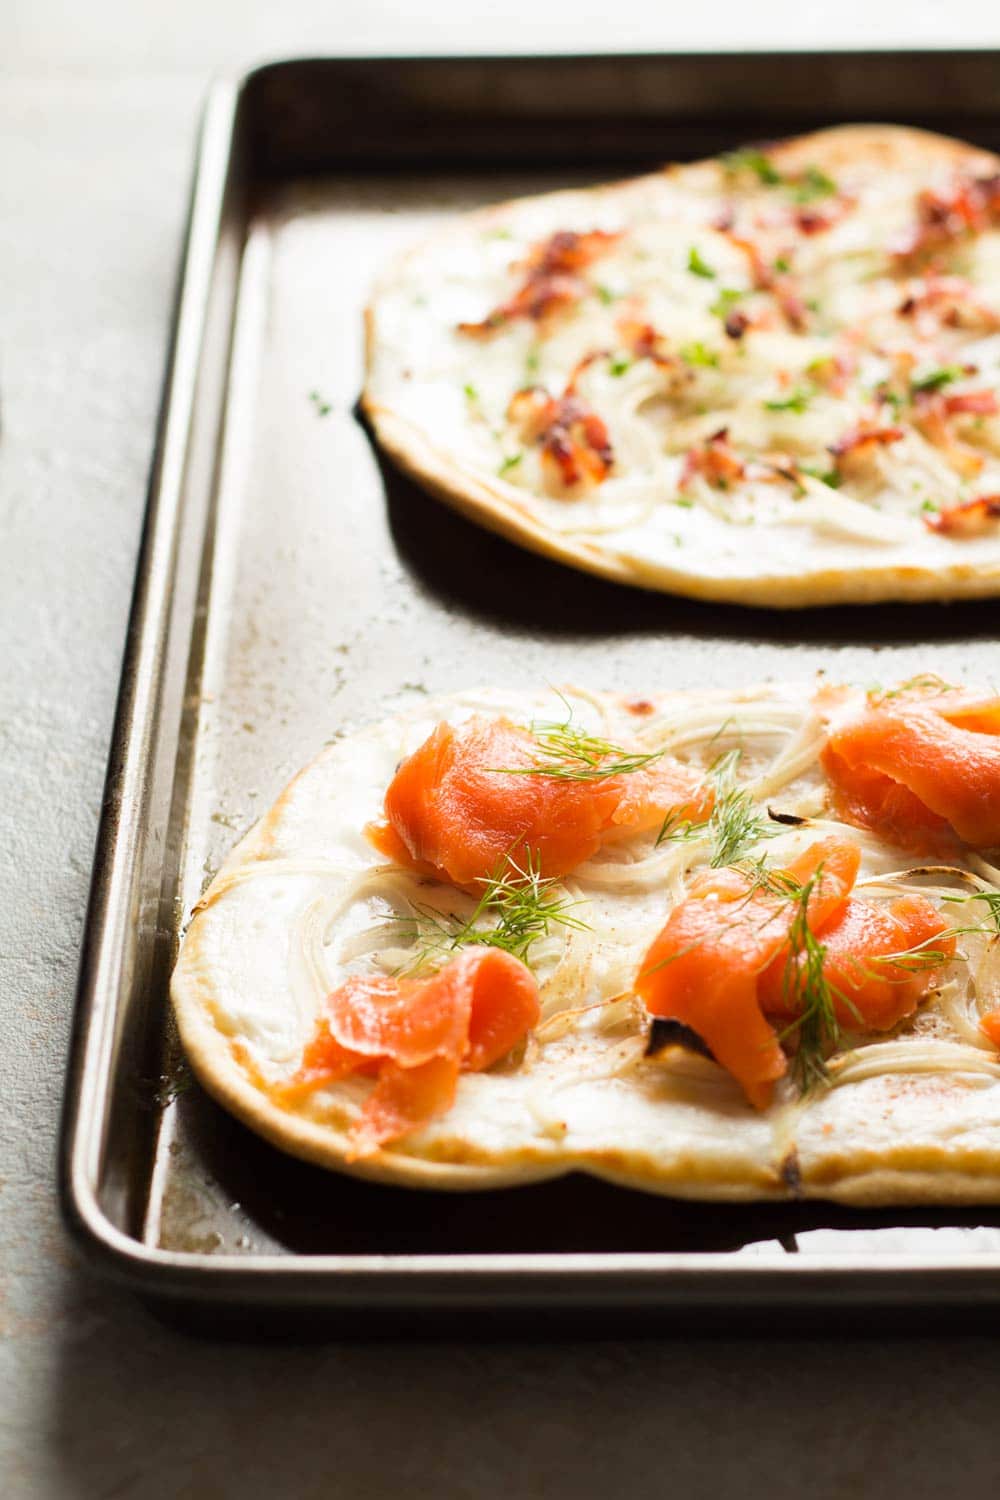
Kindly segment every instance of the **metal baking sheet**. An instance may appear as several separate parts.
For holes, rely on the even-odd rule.
[[[582,1331],[808,1317],[982,1319],[1000,1307],[1000,1219],[993,1211],[854,1213],[819,1204],[754,1207],[689,1205],[578,1178],[484,1195],[419,1194],[345,1179],[284,1157],[221,1112],[189,1078],[170,1023],[166,984],[183,920],[225,852],[300,765],[330,738],[427,694],[471,684],[570,680],[638,691],[827,672],[860,679],[993,670],[998,608],[990,604],[840,609],[778,615],[631,591],[530,555],[460,519],[384,464],[357,414],[362,355],[361,312],[374,272],[395,250],[451,214],[481,203],[845,119],[893,117],[999,145],[998,59],[991,54],[891,56],[320,61],[278,63],[213,91],[206,113],[93,885],[64,1123],[63,1202],[74,1235],[94,1261],[176,1316],[204,1324],[375,1332],[452,1326],[510,1332],[523,1320]]]

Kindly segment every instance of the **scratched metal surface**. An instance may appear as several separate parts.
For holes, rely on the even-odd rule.
[[[836,678],[886,681],[932,667],[946,675],[993,669],[992,605],[839,610],[779,615],[682,601],[623,589],[526,554],[453,515],[381,462],[355,412],[362,374],[361,313],[373,275],[389,256],[443,218],[478,203],[565,182],[565,173],[352,178],[278,188],[255,212],[243,260],[202,668],[185,725],[195,756],[177,914],[186,914],[232,843],[268,806],[296,769],[332,737],[427,694],[466,684],[565,681],[636,690],[730,685],[782,676],[806,679],[821,667]],[[243,1254],[509,1250],[717,1250],[772,1255],[840,1252],[865,1257],[886,1253],[979,1254],[1000,1249],[1000,1228],[982,1213],[859,1215],[820,1206],[758,1209],[682,1206],[578,1179],[486,1199],[404,1195],[330,1176],[282,1157],[229,1119],[188,1081],[171,1042],[162,1069],[167,1078],[142,1228],[145,1242],[172,1249]]]

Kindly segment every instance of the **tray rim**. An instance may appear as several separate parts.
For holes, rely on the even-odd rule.
[[[259,78],[304,65],[517,65],[684,62],[815,58],[849,60],[890,54],[902,61],[946,58],[954,64],[992,58],[1000,65],[1000,47],[851,47],[822,52],[800,47],[726,50],[447,54],[380,53],[291,55],[265,60],[240,73],[217,76],[208,87],[198,131],[143,518],[84,927],[59,1133],[58,1194],[64,1225],[85,1260],[107,1276],[145,1295],[196,1303],[345,1307],[367,1298],[370,1306],[447,1305],[501,1298],[522,1306],[542,1297],[547,1307],[578,1306],[599,1293],[606,1307],[689,1305],[691,1298],[717,1310],[799,1304],[814,1307],[840,1289],[848,1306],[908,1307],[932,1295],[940,1307],[1000,1305],[1000,1253],[964,1257],[917,1254],[860,1255],[715,1252],[554,1252],[314,1255],[294,1252],[238,1255],[163,1250],[122,1231],[99,1204],[95,1183],[104,1136],[87,1116],[108,1065],[115,982],[127,909],[128,874],[135,866],[138,824],[156,715],[156,667],[164,648],[177,532],[214,259],[241,105]]]

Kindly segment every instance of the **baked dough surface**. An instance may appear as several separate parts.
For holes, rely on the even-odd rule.
[[[867,834],[830,822],[817,761],[825,731],[810,705],[809,683],[732,693],[655,695],[639,704],[619,696],[566,689],[564,697],[477,691],[435,701],[333,743],[299,774],[228,858],[200,901],[181,945],[171,991],[185,1049],[199,1079],[223,1106],[281,1149],[324,1166],[407,1187],[479,1190],[582,1170],[639,1189],[691,1198],[735,1200],[817,1197],[860,1203],[1000,1202],[1000,1059],[977,1030],[976,999],[968,994],[970,965],[958,958],[919,1013],[890,1036],[848,1038],[830,1064],[831,1086],[801,1097],[787,1078],[766,1112],[752,1110],[734,1081],[710,1060],[676,1049],[657,1061],[643,1058],[648,1022],[628,993],[643,954],[708,851],[699,838],[654,847],[652,835],[638,835],[604,850],[562,882],[587,927],[553,932],[531,951],[543,1003],[543,1021],[525,1048],[486,1073],[462,1074],[453,1110],[373,1156],[347,1164],[348,1135],[370,1083],[355,1078],[320,1090],[292,1107],[275,1090],[296,1072],[326,995],[348,974],[399,964],[398,916],[429,909],[453,913],[467,896],[382,863],[361,834],[364,822],[376,817],[396,766],[443,717],[457,723],[473,712],[501,712],[521,722],[573,712],[574,721],[615,741],[662,748],[703,767],[728,749],[739,748],[741,780],[761,805],[809,819],[805,826],[774,829],[757,850],[774,863],[831,830],[856,840],[862,851],[862,889],[929,889],[927,876],[909,876],[913,861]]]
[[[900,257],[926,189],[947,196],[960,174],[986,179],[1000,167],[997,157],[957,141],[907,128],[859,124],[783,142],[747,168],[716,160],[674,167],[632,181],[517,200],[464,216],[399,259],[381,276],[367,313],[368,372],[363,402],[383,449],[427,490],[478,523],[555,560],[626,583],[703,598],[777,607],[989,596],[1000,590],[1000,526],[988,523],[975,534],[937,532],[926,523],[945,509],[1000,490],[1000,417],[987,411],[943,412],[945,399],[1000,390],[1000,223],[924,257]],[[572,384],[573,396],[605,423],[614,463],[603,482],[566,485],[544,453],[544,436],[510,411],[513,394],[532,386],[557,400]],[[518,314],[477,335],[458,326],[485,320],[519,290],[531,255],[554,234],[620,236],[579,272],[576,293],[541,318]],[[721,430],[746,470],[724,484],[690,472],[692,459]],[[861,425],[899,428],[901,438],[837,459],[831,452]],[[725,320],[735,309],[747,329],[730,338]],[[643,354],[635,329],[655,335]]]

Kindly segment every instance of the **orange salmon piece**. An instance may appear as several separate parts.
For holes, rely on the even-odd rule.
[[[787,1061],[774,1028],[765,1017],[758,988],[761,975],[789,949],[789,930],[795,914],[794,902],[752,887],[747,875],[728,867],[701,875],[692,882],[689,896],[676,907],[644,958],[635,989],[652,1015],[685,1023],[704,1041],[718,1062],[738,1080],[751,1104],[762,1110],[771,1102],[774,1082],[786,1073]],[[809,847],[782,872],[801,885],[817,877],[808,904],[809,926],[817,933],[843,910],[858,873],[860,854],[855,844],[828,838]]]
[[[532,732],[507,720],[475,717],[458,727],[441,722],[427,740],[398,767],[384,800],[385,820],[365,830],[374,846],[393,861],[459,886],[473,887],[496,874],[508,860],[523,868],[527,859],[547,879],[565,875],[613,839],[660,826],[668,812],[693,821],[708,817],[714,796],[695,769],[664,756],[635,771],[579,780],[544,774],[545,754]]]
[[[376,1082],[352,1131],[348,1161],[371,1154],[380,1147],[447,1111],[454,1101],[460,1071],[484,1070],[509,1052],[537,1022],[540,1012],[538,986],[530,970],[518,959],[500,949],[482,946],[468,949],[427,979],[353,976],[328,997],[314,1037],[306,1047],[299,1073],[279,1091],[286,1102],[355,1073],[376,1075]]]
[[[954,954],[955,936],[940,938],[949,925],[929,901],[918,895],[906,895],[889,904],[852,896],[837,917],[823,927],[819,940],[825,949],[824,975],[830,987],[836,1019],[847,1030],[887,1031],[913,1012],[937,978],[937,968],[930,960],[931,953],[949,958]],[[765,1013],[793,1021],[802,1010],[801,996],[786,956],[772,963],[759,978],[758,995]],[[891,956],[908,955],[910,963],[892,964]],[[928,954],[928,965],[916,967],[921,950]]]
[[[1000,1010],[995,1009],[981,1016],[980,1029],[999,1051],[1000,1049]]]
[[[857,717],[833,731],[821,758],[840,815],[850,822],[874,831],[909,851],[924,853],[944,852],[958,839],[975,848],[988,848],[1000,843],[1000,700],[974,700],[960,693],[937,692],[932,695],[906,693],[869,703]]]

